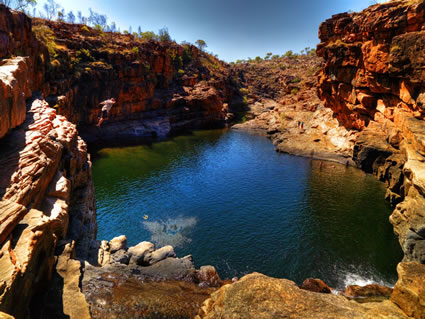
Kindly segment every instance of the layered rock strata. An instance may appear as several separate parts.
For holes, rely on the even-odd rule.
[[[30,104],[24,123],[0,141],[0,214],[1,218],[0,255],[0,309],[19,318],[24,318],[28,316],[40,292],[48,283],[55,261],[54,255],[56,243],[71,234],[83,252],[88,250],[88,242],[96,237],[95,206],[91,176],[91,162],[86,150],[86,145],[79,136],[75,126],[51,109],[45,101],[36,99]],[[17,308],[16,300],[20,300]]]
[[[40,89],[51,105],[61,114],[77,125],[84,139],[89,143],[101,140],[140,138],[162,137],[181,130],[223,124],[237,84],[225,63],[189,44],[179,45],[171,41],[144,40],[134,35],[97,31],[84,25],[60,23],[38,19],[33,19],[33,29],[38,38],[49,47],[50,53],[49,67],[44,84]],[[101,108],[100,102],[114,96],[117,102],[112,109],[108,120],[102,124],[102,130],[96,127]]]
[[[425,194],[423,187],[425,176],[421,173],[425,168],[423,141],[425,123],[423,120],[425,111],[422,107],[422,89],[425,84],[421,69],[424,62],[421,53],[421,44],[424,38],[425,4],[419,1],[408,2],[402,1],[393,1],[386,4],[372,6],[360,13],[344,14],[336,15],[320,25],[319,36],[321,40],[317,52],[325,61],[324,67],[319,76],[319,95],[327,107],[334,111],[339,122],[348,129],[352,128],[362,130],[354,146],[353,158],[357,165],[366,171],[377,175],[380,179],[388,182],[389,186],[387,196],[394,204],[398,204],[390,219],[399,238],[407,261],[417,261],[423,263],[425,251],[423,230],[425,223],[422,212],[425,208],[423,198]]]

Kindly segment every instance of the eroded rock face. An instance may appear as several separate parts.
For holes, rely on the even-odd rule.
[[[422,30],[424,19],[424,3],[419,1],[415,2],[394,1],[381,5],[375,5],[359,13],[345,14],[336,15],[321,24],[319,31],[321,42],[318,46],[317,54],[325,59],[325,65],[319,77],[319,96],[336,114],[341,124],[348,128],[363,129],[372,121],[388,119],[393,120],[395,109],[403,109],[421,118],[424,118],[425,111],[422,107],[420,92],[421,88],[425,83],[423,72],[424,59],[420,49],[423,45],[425,34]]]
[[[313,318],[408,318],[395,305],[388,301],[380,303],[360,304],[348,300],[344,297],[331,294],[321,294],[300,289],[295,283],[288,280],[271,278],[258,273],[252,273],[231,284],[223,286],[204,302],[196,318]]]
[[[180,45],[170,41],[146,41],[132,35],[108,32],[101,32],[75,24],[60,23],[33,18],[33,28],[38,36],[44,32],[51,32],[56,42],[56,56],[49,59],[51,66],[41,90],[51,106],[55,106],[58,112],[77,125],[82,136],[87,142],[134,139],[143,140],[166,136],[172,132],[223,124],[227,113],[226,103],[231,103],[236,85],[226,64],[192,45]],[[100,102],[114,96],[117,102],[111,110],[109,119],[102,124],[102,130],[96,127],[101,110]]]
[[[391,296],[391,301],[398,305],[407,315],[416,318],[425,318],[425,289],[424,291],[425,283],[425,265],[414,262],[409,262],[405,263],[401,263],[397,266],[397,270],[399,278],[394,288],[394,290]]]
[[[70,223],[88,226],[75,230],[77,246],[83,251],[88,250],[89,240],[94,240],[96,235],[93,187],[91,181],[91,165],[85,144],[79,137],[75,126],[59,115],[42,100],[34,100],[29,107],[24,123],[0,141],[0,202],[2,222],[1,226],[0,259],[0,310],[20,318],[28,316],[39,293],[46,285],[51,276],[54,263],[55,247],[58,241],[68,236],[70,232]]]

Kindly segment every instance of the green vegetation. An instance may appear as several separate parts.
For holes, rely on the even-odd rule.
[[[168,28],[165,27],[159,30],[158,40],[162,42],[170,42],[172,41],[168,31]]]
[[[299,91],[299,88],[297,87],[293,88],[292,87],[291,93],[292,95],[296,95]]]
[[[184,45],[183,48],[183,62],[185,65],[191,62],[192,62],[193,58],[192,51],[189,45]]]
[[[296,77],[289,82],[291,83],[298,83],[302,80],[298,77]]]
[[[259,63],[260,62],[263,60],[260,56],[258,56],[255,58],[255,62]]]
[[[185,71],[181,69],[179,69],[178,72],[179,75],[184,75],[185,73]]]
[[[135,47],[132,48],[132,52],[136,55],[139,55],[139,48],[135,46]]]
[[[243,98],[242,103],[246,105],[248,105],[249,104],[247,96],[243,96]]]
[[[80,59],[81,60],[88,62],[94,61],[94,59],[91,54],[89,50],[84,48],[80,50],[77,50],[76,53],[76,57]]]
[[[37,39],[41,42],[45,44],[48,50],[50,58],[51,57],[55,57],[56,55],[56,48],[55,37],[54,33],[48,26],[44,25],[36,25],[32,27],[32,29],[35,34]]]
[[[203,51],[207,46],[206,42],[204,40],[200,39],[195,42],[195,43],[198,47],[199,49]]]
[[[148,31],[140,33],[141,38],[144,40],[148,41],[152,39],[156,40],[157,38],[158,40],[158,34],[157,36],[154,32],[150,31]]]
[[[243,95],[247,95],[249,92],[250,91],[246,88],[240,88],[239,92]]]

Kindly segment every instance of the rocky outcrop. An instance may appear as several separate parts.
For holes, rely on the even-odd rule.
[[[196,270],[191,256],[176,259],[172,246],[167,246],[155,250],[154,244],[147,242],[143,242],[127,249],[125,236],[119,236],[108,242],[102,241],[98,247],[98,260],[89,262],[75,259],[75,251],[74,242],[70,241],[61,243],[60,254],[53,275],[52,283],[44,298],[45,304],[41,311],[43,314],[42,318],[104,318],[113,316],[121,318],[192,318],[197,314],[200,304],[213,292],[223,284],[213,266],[203,266],[200,270]]]
[[[83,25],[60,23],[38,19],[33,19],[33,29],[38,38],[48,47],[51,53],[46,79],[41,90],[51,106],[73,123],[77,125],[82,136],[89,143],[97,141],[116,139],[122,141],[128,139],[142,140],[154,137],[163,137],[173,132],[215,125],[223,125],[228,110],[226,105],[232,102],[233,93],[237,85],[225,63],[189,44],[179,45],[171,41],[147,41],[133,35],[98,31]],[[102,124],[102,130],[96,127],[101,110],[100,102],[113,96],[118,100],[111,111],[109,119]]]
[[[425,293],[424,289],[425,279],[425,266],[414,262],[408,262],[406,263],[400,263],[397,268],[399,279],[394,288],[394,290],[391,296],[391,300],[396,304],[409,316],[415,318],[425,318]]]
[[[40,291],[44,289],[50,278],[55,262],[54,254],[57,242],[74,232],[80,234],[75,238],[82,251],[87,251],[89,247],[84,247],[88,240],[95,240],[96,233],[94,197],[91,179],[91,165],[85,144],[79,137],[75,126],[59,115],[42,100],[34,100],[30,105],[24,123],[0,141],[0,204],[1,209],[0,274],[0,310],[20,318],[27,317],[36,303]],[[84,209],[78,209],[78,216],[73,215],[74,207],[83,201]],[[81,228],[77,229],[70,224],[80,224]],[[85,241],[77,241],[84,236]],[[15,301],[19,299],[19,308]]]
[[[347,128],[363,129],[371,121],[393,120],[395,110],[400,109],[406,110],[415,116],[422,118],[425,111],[421,106],[420,92],[423,84],[422,68],[424,61],[422,55],[415,52],[421,52],[421,47],[425,34],[423,30],[424,16],[424,3],[420,1],[392,1],[385,4],[373,6],[359,13],[347,13],[336,15],[321,24],[319,31],[320,44],[317,51],[318,55],[325,59],[325,65],[319,77],[319,95],[327,107],[331,108],[337,115],[338,120]]]
[[[243,123],[234,125],[233,128],[253,131],[267,136],[272,140],[278,151],[298,155],[339,162],[344,164],[348,162],[353,164],[351,160],[354,144],[358,133],[341,127],[330,109],[324,108],[316,94],[316,79],[314,75],[320,68],[322,60],[310,55],[300,55],[302,56],[284,57],[270,61],[255,62],[238,64],[234,67],[247,89],[240,90],[245,94],[247,112],[245,116],[249,120]]]
[[[423,148],[424,124],[425,111],[422,107],[422,88],[425,84],[421,69],[424,62],[421,52],[421,46],[424,38],[425,4],[420,1],[392,1],[385,4],[375,5],[359,13],[335,15],[320,26],[319,36],[321,40],[317,52],[325,60],[324,67],[319,76],[319,95],[327,107],[334,111],[340,124],[348,128],[363,130],[357,139],[354,149],[353,158],[357,165],[368,172],[373,173],[388,184],[387,198],[394,204],[398,204],[390,219],[398,236],[405,255],[405,260],[425,261],[424,256],[425,249],[422,231],[425,221],[421,212],[425,209],[423,200],[424,192],[423,173],[425,160]]]
[[[0,138],[2,138],[7,132],[23,123],[25,119],[26,101],[31,96],[32,92],[39,89],[44,79],[44,64],[39,55],[47,52],[44,47],[38,42],[31,29],[31,19],[22,13],[8,10],[5,6],[0,5],[0,57],[1,61],[0,70],[0,112],[2,115],[0,119]]]
[[[377,303],[367,303],[361,304],[348,300],[344,297],[332,294],[322,294],[303,290],[297,287],[295,283],[288,280],[271,278],[257,273],[253,273],[241,278],[238,282],[224,286],[212,294],[202,305],[197,318],[314,318],[408,318],[397,306],[388,301]]]

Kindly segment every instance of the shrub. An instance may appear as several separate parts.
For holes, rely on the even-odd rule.
[[[183,48],[183,63],[186,64],[190,63],[193,59],[193,57],[191,49],[189,45],[185,45]]]
[[[158,37],[154,32],[150,31],[148,31],[140,33],[141,38],[144,40],[148,41],[152,39],[158,39]]]
[[[135,46],[135,47],[132,48],[132,53],[136,54],[134,55],[139,55],[139,48]]]
[[[262,58],[259,56],[258,55],[255,59],[256,62],[258,63],[262,61]]]
[[[168,31],[168,28],[165,27],[159,30],[159,36],[158,34],[159,41],[164,42],[170,42],[171,40],[171,38]]]
[[[292,50],[290,50],[286,52],[284,56],[287,57],[293,57],[294,55]]]
[[[241,94],[246,95],[250,92],[249,91],[247,88],[241,88],[239,91]]]
[[[299,91],[299,88],[296,87],[292,89],[291,92],[292,95],[296,95]]]
[[[90,32],[89,28],[87,26],[83,26],[81,29],[81,31],[88,32]]]
[[[179,69],[178,72],[179,75],[184,75],[185,73],[185,71],[181,69]]]
[[[56,56],[56,50],[55,35],[54,33],[48,26],[44,25],[36,25],[32,27],[32,29],[35,34],[37,39],[44,44],[45,44],[48,50],[50,58]]]
[[[83,48],[83,49],[76,51],[76,57],[81,59],[85,61],[93,61],[94,59],[91,54],[89,50]]]
[[[242,103],[246,105],[248,105],[249,104],[247,96],[243,96],[243,98]]]
[[[298,77],[296,77],[289,82],[291,83],[298,83],[302,80]]]

